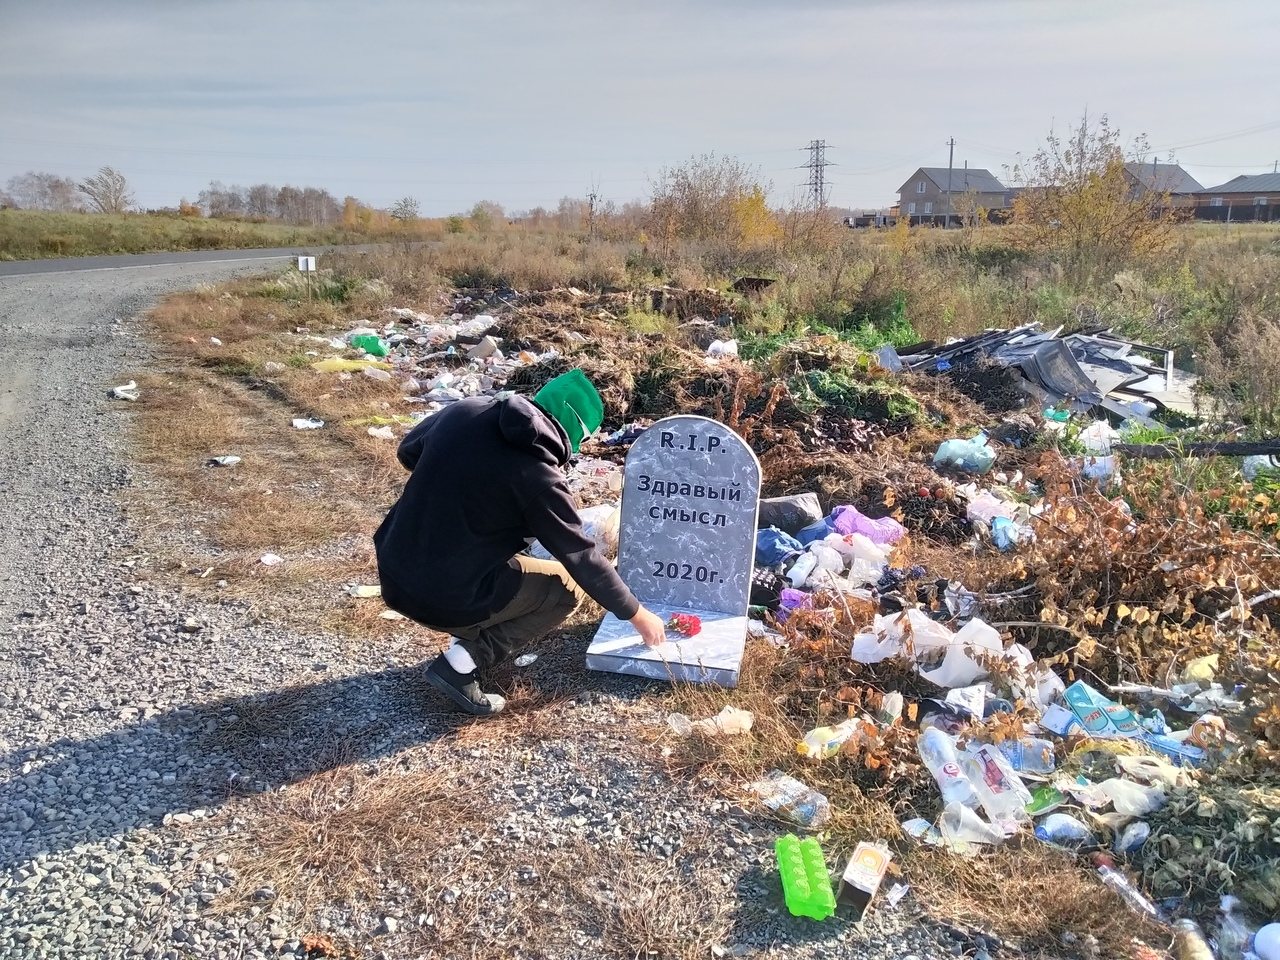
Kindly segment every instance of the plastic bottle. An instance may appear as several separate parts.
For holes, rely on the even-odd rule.
[[[1173,924],[1174,932],[1174,955],[1177,960],[1215,960],[1213,953],[1207,942],[1202,929],[1193,919],[1185,918],[1177,921]]]
[[[862,721],[856,718],[851,718],[837,725],[820,727],[808,732],[797,745],[797,754],[815,760],[822,760],[830,758],[840,751],[845,742],[857,735]]]
[[[1095,854],[1092,859],[1101,880],[1118,893],[1135,912],[1143,914],[1160,923],[1166,922],[1163,912],[1137,889],[1133,886],[1125,875],[1114,868],[1114,864],[1109,857],[1101,854]]]
[[[1001,752],[1015,771],[1039,774],[1053,773],[1056,768],[1054,753],[1054,745],[1048,740],[1027,737],[1017,741],[1005,741],[998,745]]]
[[[991,821],[1024,821],[1030,819],[1024,808],[1031,803],[1031,795],[1004,756],[995,746],[988,744],[971,744],[964,762],[964,770],[978,795],[983,809]]]
[[[816,839],[809,837],[802,841],[789,833],[774,842],[785,899],[789,912],[794,916],[805,916],[821,921],[835,912],[835,899],[822,851]]]
[[[793,588],[800,588],[817,566],[818,558],[812,553],[806,552],[797,559],[786,575]]]
[[[1096,838],[1086,825],[1074,817],[1066,814],[1052,813],[1044,818],[1035,828],[1035,837],[1041,841],[1064,847],[1075,847],[1096,842]]]
[[[945,803],[957,802],[975,809],[981,800],[973,784],[962,769],[953,738],[937,727],[929,727],[921,731],[917,743],[919,754],[937,783]]]

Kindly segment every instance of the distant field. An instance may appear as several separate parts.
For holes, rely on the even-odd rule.
[[[173,251],[264,248],[316,244],[363,243],[405,236],[401,231],[361,231],[338,227],[312,227],[141,214],[114,215],[15,210],[0,210],[0,261]]]

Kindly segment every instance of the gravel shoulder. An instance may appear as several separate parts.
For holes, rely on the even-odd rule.
[[[898,909],[874,911],[864,928],[836,921],[818,925],[788,917],[770,867],[777,829],[721,798],[715,785],[667,777],[659,740],[642,734],[662,723],[657,699],[642,682],[583,674],[579,643],[548,651],[520,679],[539,694],[530,707],[488,727],[447,715],[419,677],[414,649],[280,627],[243,600],[192,595],[156,575],[121,495],[151,482],[129,464],[126,404],[106,399],[110,386],[152,362],[133,317],[164,293],[255,269],[245,264],[178,264],[130,270],[0,277],[0,499],[0,853],[0,957],[303,957],[305,936],[327,938],[339,955],[357,957],[479,956],[566,957],[633,956],[639,941],[663,945],[657,956],[948,956],[978,947],[918,918],[909,896]],[[332,869],[270,859],[262,850],[296,849],[299,835]],[[341,888],[343,866],[362,856],[380,865],[372,883]],[[387,797],[417,817],[411,824],[385,810]],[[289,890],[272,887],[272,877],[297,881]]]

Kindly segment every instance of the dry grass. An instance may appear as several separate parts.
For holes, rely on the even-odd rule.
[[[1035,842],[1023,847],[1003,849],[993,854],[968,859],[925,848],[911,851],[903,865],[911,878],[913,894],[932,915],[975,924],[991,932],[1053,956],[1060,956],[1065,935],[1097,937],[1103,956],[1131,956],[1134,937],[1155,945],[1169,942],[1165,930],[1132,911],[1117,894],[1090,873],[1083,871],[1073,855]]]
[[[370,438],[361,420],[407,413],[396,387],[364,377],[342,379],[310,371],[305,351],[318,345],[295,334],[296,327],[319,323],[322,330],[341,324],[331,304],[280,303],[203,289],[166,299],[149,317],[152,333],[165,346],[165,370],[138,376],[143,399],[131,408],[138,459],[165,484],[159,505],[150,490],[135,504],[150,529],[175,531],[182,555],[168,557],[170,567],[204,573],[195,586],[210,588],[221,582],[221,594],[277,602],[303,620],[321,619],[329,629],[380,636],[425,633],[408,622],[381,620],[382,604],[375,600],[330,602],[338,583],[376,582],[376,564],[370,538],[397,492],[404,472],[394,457],[395,444]],[[293,417],[313,415],[329,423],[322,431],[297,431],[291,424]],[[210,458],[223,455],[239,455],[241,462],[230,469],[208,465]],[[258,558],[268,551],[286,558],[281,566],[265,567]],[[286,365],[282,371],[265,374],[268,360]],[[319,585],[327,596],[313,603]]]
[[[469,775],[459,775],[443,754],[426,769],[405,771],[396,767],[369,774],[353,763],[265,795],[245,800],[238,810],[254,827],[241,837],[232,859],[237,881],[217,903],[228,914],[246,909],[264,886],[276,892],[273,907],[299,937],[315,931],[317,919],[336,907],[350,914],[352,926],[372,936],[388,902],[404,905],[430,923],[404,921],[394,942],[397,949],[446,949],[448,956],[504,957],[517,947],[526,955],[555,957],[557,948],[601,942],[604,957],[682,960],[705,957],[709,944],[725,941],[732,924],[744,922],[739,909],[726,897],[711,852],[720,840],[688,832],[674,861],[640,853],[628,843],[593,845],[581,840],[548,853],[499,838],[496,825],[504,812]],[[513,877],[520,862],[532,865],[533,873]],[[522,735],[531,745],[542,737],[531,728]],[[446,890],[464,891],[454,905]]]
[[[254,831],[244,838],[236,860],[237,882],[220,902],[222,910],[235,911],[253,899],[253,891],[268,886],[288,903],[298,922],[304,924],[327,905],[374,905],[388,883],[410,884],[413,900],[428,904],[454,879],[434,868],[443,854],[461,841],[490,835],[493,811],[482,790],[464,789],[444,766],[410,772],[392,768],[368,776],[356,764],[336,768],[253,801]]]
[[[637,853],[629,847],[594,847],[582,842],[570,848],[547,872],[564,898],[555,919],[578,930],[598,932],[607,956],[623,958],[661,958],[665,960],[703,960],[712,944],[724,942],[735,923],[741,923],[708,856],[711,838],[685,836],[685,845],[675,864]]]

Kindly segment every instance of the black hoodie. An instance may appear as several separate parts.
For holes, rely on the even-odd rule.
[[[522,575],[513,557],[525,548],[527,537],[536,537],[592,599],[623,620],[632,618],[640,605],[583,529],[563,471],[572,451],[563,428],[524,396],[511,396],[505,399],[473,398],[457,402],[416,426],[398,446],[398,459],[412,473],[400,498],[374,536],[384,600],[389,606],[423,624],[443,628],[466,626],[483,621],[514,599]]]

